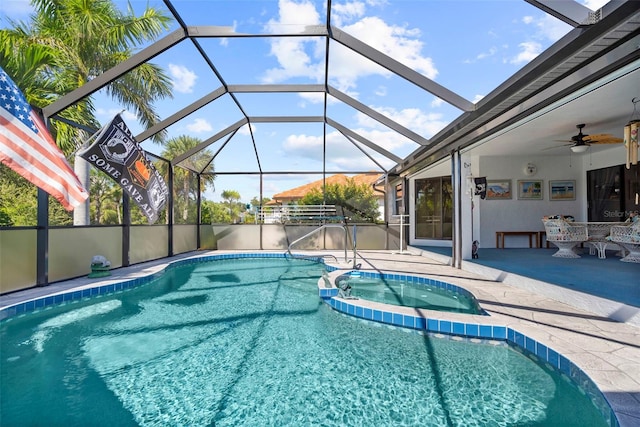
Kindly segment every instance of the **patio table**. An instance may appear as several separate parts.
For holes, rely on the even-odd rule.
[[[624,225],[627,223],[621,222],[573,222],[573,224],[586,226],[588,231],[588,239],[585,243],[591,245],[590,251],[590,255],[595,255],[595,251],[597,250],[598,258],[602,259],[606,259],[606,250],[607,246],[621,247],[619,245],[607,239],[610,233],[610,227],[618,225]]]

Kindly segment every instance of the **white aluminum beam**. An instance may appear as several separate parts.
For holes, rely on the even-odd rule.
[[[227,93],[226,89],[224,87],[220,87],[172,115],[166,119],[158,123],[136,136],[136,141],[140,143],[165,129],[185,117],[203,107],[223,95]]]
[[[214,38],[218,37],[229,38],[237,38],[248,37],[252,38],[265,37],[298,37],[321,36],[327,36],[328,34],[327,28],[323,25],[306,25],[302,31],[286,33],[236,33],[232,26],[187,26],[187,32],[189,37],[198,38]]]
[[[249,116],[249,122],[254,123],[301,123],[324,122],[324,116]]]
[[[326,120],[327,124],[333,127],[342,133],[347,137],[355,140],[399,164],[402,160],[401,158],[386,150],[374,143],[358,134],[335,121],[327,117]]]
[[[594,14],[592,10],[574,0],[524,0],[527,2],[560,20],[574,27],[591,24]]]
[[[418,144],[423,146],[429,144],[429,141],[416,133],[408,129],[396,122],[390,119],[385,116],[344,93],[330,86],[328,88],[328,94],[329,94],[356,109],[366,115],[374,119]]]
[[[202,150],[206,148],[213,143],[222,138],[230,133],[235,131],[244,125],[248,123],[248,119],[243,118],[232,125],[219,132],[196,146],[188,150],[180,155],[175,157],[171,162],[174,166],[175,165],[181,162],[185,159]]]
[[[452,105],[463,111],[468,112],[475,110],[474,104],[423,75],[415,71],[408,67],[346,33],[332,26],[330,37],[334,40],[385,68]]]
[[[324,85],[298,84],[266,84],[262,85],[228,85],[227,87],[229,92],[234,93],[271,93],[275,92],[282,93],[294,93],[317,92],[324,92],[325,88]]]

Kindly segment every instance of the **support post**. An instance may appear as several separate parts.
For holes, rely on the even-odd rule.
[[[48,286],[48,248],[49,226],[48,216],[49,196],[44,190],[38,188],[37,193],[37,221],[38,225],[37,230],[37,240],[36,251],[37,255],[36,260],[36,286]]]

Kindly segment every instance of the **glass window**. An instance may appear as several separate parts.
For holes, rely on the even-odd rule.
[[[416,233],[415,238],[422,239],[446,239],[450,240],[452,237],[452,224],[453,212],[452,189],[451,176],[422,179],[416,180],[416,196],[415,203]]]
[[[403,193],[403,183],[396,185],[395,190],[395,198],[394,215],[400,215],[404,214]]]

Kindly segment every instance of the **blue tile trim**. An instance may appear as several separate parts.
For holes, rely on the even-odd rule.
[[[125,290],[134,288],[148,283],[162,276],[168,271],[176,267],[224,259],[261,258],[291,258],[287,254],[279,253],[239,253],[237,254],[226,254],[205,256],[173,261],[163,269],[150,275],[117,283],[94,287],[81,290],[72,290],[52,296],[46,296],[30,301],[16,304],[3,308],[0,312],[0,321],[10,318],[14,316],[31,312],[37,309],[41,309],[100,295],[104,295]],[[324,259],[320,257],[305,257],[305,260],[313,261],[324,264]],[[334,267],[326,266],[327,270],[331,271],[337,269]],[[326,295],[329,297],[337,295],[338,290],[335,290],[335,295]]]
[[[363,307],[359,309],[357,300],[350,300],[350,304],[343,304],[349,307],[348,311],[340,305],[341,300],[332,297],[328,304],[335,309],[347,314],[355,313],[356,317],[396,326],[434,333],[478,339],[500,340],[524,353],[530,354],[532,358],[543,364],[545,363],[550,367],[565,375],[577,386],[581,387],[588,395],[607,423],[612,427],[619,425],[614,413],[603,394],[586,374],[567,358],[556,351],[516,330],[503,326],[456,322],[397,313],[393,312],[395,306],[389,305],[387,311],[377,310]]]
[[[435,287],[453,293],[457,293],[472,299],[477,302],[477,300],[473,294],[464,288],[445,282],[429,278],[393,273],[393,274],[368,271],[354,270],[341,275],[335,279],[335,283],[344,278],[353,277],[380,279],[385,279],[409,282],[410,283],[419,285]],[[332,272],[338,268],[327,266],[327,269]],[[481,315],[489,315],[483,309]]]

